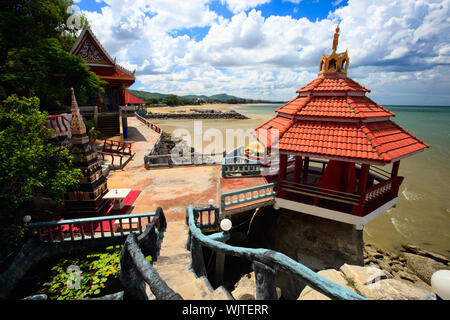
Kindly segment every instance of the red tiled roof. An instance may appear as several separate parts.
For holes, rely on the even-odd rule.
[[[254,130],[254,134],[259,141],[261,143],[266,146],[271,146],[277,141],[271,141],[272,136],[277,138],[285,132],[292,124],[293,120],[280,116],[276,116],[263,124]],[[279,131],[275,133],[274,129]]]
[[[364,160],[382,163],[388,163],[396,159],[428,147],[427,145],[404,130],[389,120],[380,122],[362,123],[356,123],[350,122],[344,123],[320,121],[312,121],[304,120],[293,123],[282,135],[279,141],[279,150],[283,152],[293,152],[328,158],[334,158],[358,160],[364,162]]]
[[[301,88],[296,91],[297,93],[301,93],[313,91],[317,92],[326,91],[353,91],[370,92],[370,90],[359,84],[353,80],[347,77],[329,77],[322,75]]]
[[[325,158],[383,164],[388,163],[428,147],[429,146],[393,122],[388,119],[395,114],[384,108],[364,95],[371,91],[345,76],[328,76],[322,75],[297,91],[300,95],[276,110],[278,115],[255,129],[255,135],[265,146],[268,139],[268,146],[276,147],[277,141],[280,152],[305,155]],[[278,139],[274,141],[268,137],[274,128],[279,130]],[[359,91],[354,93],[349,95],[348,91]],[[312,93],[305,97],[304,92]]]
[[[276,110],[276,112],[303,118],[308,117],[325,117],[329,118],[333,117],[342,118],[353,118],[364,119],[372,117],[388,117],[396,115],[364,96],[309,96],[307,97],[297,97]]]
[[[115,67],[106,67],[94,66],[90,66],[90,71],[94,72],[96,74],[101,78],[106,76],[106,79],[110,79],[115,78],[119,80],[122,78],[126,81],[133,81],[134,83],[134,79],[124,72]]]
[[[125,92],[125,104],[129,104],[127,103],[134,104],[146,104],[146,101],[143,100],[127,92]]]

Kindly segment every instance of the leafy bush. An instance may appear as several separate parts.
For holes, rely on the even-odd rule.
[[[38,194],[43,194],[57,201],[61,200],[68,187],[77,186],[82,175],[80,169],[74,169],[72,165],[73,158],[69,153],[68,149],[63,147],[54,145],[50,142],[52,131],[46,127],[46,113],[40,111],[40,102],[38,98],[21,98],[14,95],[0,103],[0,258],[10,252],[16,246],[22,235],[22,217],[31,212],[25,206]]]
[[[50,270],[50,274],[46,282],[40,283],[39,294],[46,294],[50,300],[69,300],[100,296],[111,293],[110,285],[118,282],[120,271],[120,260],[121,246],[107,247],[107,252],[97,252],[91,253],[83,257],[73,258],[63,258],[54,266]],[[70,266],[75,266],[79,268],[82,273],[80,274],[79,289],[76,285],[71,289],[68,284],[77,284],[74,274],[70,272]]]

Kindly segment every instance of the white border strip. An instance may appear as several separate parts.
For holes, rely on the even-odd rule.
[[[282,208],[294,211],[316,216],[323,218],[341,222],[354,225],[356,229],[361,230],[365,224],[369,222],[382,214],[392,207],[397,203],[398,197],[397,197],[386,203],[367,215],[363,217],[356,216],[349,214],[316,206],[301,203],[276,197],[275,200],[276,205]]]

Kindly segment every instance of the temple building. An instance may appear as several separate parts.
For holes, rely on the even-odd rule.
[[[337,53],[339,34],[337,26],[331,54],[324,54],[320,60],[318,77],[298,90],[296,97],[276,110],[277,115],[256,129],[255,134],[260,142],[270,151],[279,150],[280,159],[278,175],[268,177],[268,181],[277,182],[278,193],[275,205],[285,209],[353,225],[360,231],[366,223],[396,205],[400,186],[404,178],[398,175],[400,160],[422,151],[429,146],[391,120],[395,114],[370,99],[365,95],[371,91],[346,76],[350,61],[347,52]]]
[[[80,35],[70,51],[71,54],[81,57],[92,72],[98,75],[100,79],[108,83],[103,93],[97,97],[93,97],[88,101],[81,103],[80,106],[86,105],[89,106],[97,106],[99,113],[99,127],[101,131],[111,135],[120,134],[119,108],[126,105],[127,101],[127,96],[126,89],[135,83],[135,73],[128,70],[116,63],[116,59],[111,57],[98,40],[90,28],[86,27],[82,31]]]
[[[108,201],[103,199],[103,195],[108,191],[106,179],[102,173],[102,168],[97,158],[97,154],[89,142],[89,138],[86,132],[86,128],[80,113],[73,89],[71,89],[72,99],[72,107],[71,105],[72,118],[70,123],[71,131],[71,139],[70,152],[74,158],[73,163],[75,168],[80,169],[83,175],[80,181],[80,185],[76,188],[69,189],[64,196],[65,215],[70,217],[77,216],[98,216]]]

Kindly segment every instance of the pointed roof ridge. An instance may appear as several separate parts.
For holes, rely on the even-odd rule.
[[[70,51],[71,54],[74,54],[75,52],[79,47],[82,41],[85,37],[86,33],[88,33],[94,41],[97,46],[99,47],[106,58],[111,64],[112,65],[116,67],[121,71],[125,73],[131,77],[134,77],[135,73],[136,72],[131,72],[131,71],[116,63],[116,59],[113,59],[108,52],[103,46],[96,36],[92,29],[91,30],[90,26],[85,26],[87,27],[84,27],[78,38],[72,47]]]

